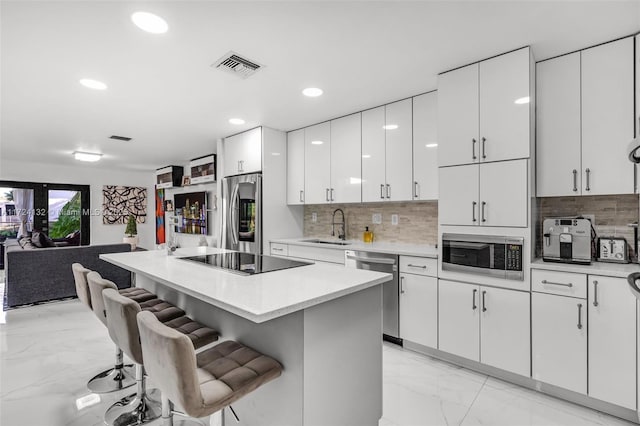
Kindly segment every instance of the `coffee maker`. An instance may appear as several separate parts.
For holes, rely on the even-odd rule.
[[[543,261],[585,264],[590,264],[592,257],[592,227],[589,219],[578,217],[562,217],[558,218],[545,218],[543,222]]]

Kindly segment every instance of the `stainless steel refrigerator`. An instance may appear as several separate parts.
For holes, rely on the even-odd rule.
[[[262,254],[262,173],[242,175],[230,176],[223,179],[222,184],[223,207],[222,222],[222,248],[257,254]]]

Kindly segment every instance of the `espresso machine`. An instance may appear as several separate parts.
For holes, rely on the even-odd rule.
[[[589,219],[577,217],[563,217],[559,218],[546,218],[543,222],[543,261],[585,264],[590,264],[592,257],[592,227]]]

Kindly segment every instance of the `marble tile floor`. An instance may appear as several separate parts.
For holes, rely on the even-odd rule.
[[[101,426],[103,412],[116,400],[134,391],[130,389],[110,394],[102,394],[96,404],[79,410],[76,404],[77,399],[90,394],[85,387],[86,381],[100,370],[112,365],[114,347],[104,326],[77,300],[51,303],[7,311],[5,324],[0,323],[0,426]],[[634,425],[629,422],[495,379],[385,343],[383,347],[384,377],[384,397],[383,416],[378,426],[469,425],[550,425],[610,426]],[[153,381],[150,377],[148,386],[153,387]]]

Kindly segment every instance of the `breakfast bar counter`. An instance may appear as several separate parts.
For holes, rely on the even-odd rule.
[[[245,275],[183,259],[184,257],[214,255],[230,251],[206,247],[178,249],[172,256],[161,250],[100,255],[101,259],[130,271],[134,274],[136,286],[145,288],[186,311],[192,318],[220,331],[222,340],[233,339],[278,360],[285,367],[281,377],[251,393],[232,405],[242,425],[376,425],[382,414],[382,283],[390,278],[388,274],[321,264],[312,264],[253,275]]]

